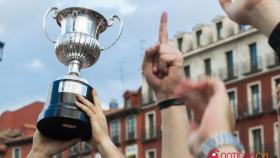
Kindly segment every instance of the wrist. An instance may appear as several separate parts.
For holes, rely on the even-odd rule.
[[[109,137],[107,136],[107,137],[102,138],[104,139],[99,139],[101,140],[95,143],[97,144],[95,144],[98,150],[98,151],[102,151],[102,149],[104,149],[112,145],[113,145],[113,143]]]
[[[156,96],[158,103],[163,101],[176,98],[176,97],[175,93],[156,93]]]
[[[190,138],[190,143],[191,141],[190,146],[191,144],[190,148],[192,153],[194,154],[198,153],[202,144],[204,143],[210,138],[220,133],[231,133],[231,131],[229,130],[223,129],[225,130],[218,130],[214,131],[208,130],[201,132],[197,133],[197,135],[192,135],[194,136]]]

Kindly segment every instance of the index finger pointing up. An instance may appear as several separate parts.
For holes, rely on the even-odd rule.
[[[164,12],[161,17],[160,25],[159,36],[159,42],[162,43],[168,43],[168,39],[167,24],[167,12]]]

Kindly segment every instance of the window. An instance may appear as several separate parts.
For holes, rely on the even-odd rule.
[[[126,136],[127,140],[134,140],[136,137],[136,117],[134,116],[129,116],[127,119],[127,134]]]
[[[86,142],[82,142],[82,146],[81,150],[85,152],[88,151],[92,150],[91,149],[91,145]]]
[[[119,136],[120,132],[120,127],[119,120],[113,120],[111,123],[111,136],[114,143],[119,143],[120,141],[120,134]]]
[[[204,60],[205,66],[205,74],[209,76],[211,75],[211,59],[209,58]]]
[[[277,87],[280,83],[280,78],[278,78],[273,81],[275,81],[275,85],[273,86]]]
[[[190,72],[190,65],[184,67],[185,76],[189,78],[191,77]]]
[[[239,25],[239,30],[242,31],[246,30],[246,25],[240,24]]]
[[[21,158],[22,157],[21,153],[22,154],[21,152],[21,148],[19,147],[17,147],[13,149],[13,158]]]
[[[274,143],[275,155],[277,155],[278,151],[279,147],[278,149],[279,143],[278,144],[279,137],[278,133],[279,135],[279,129],[278,122],[277,122],[275,123],[274,124],[274,133],[273,131],[274,135]]]
[[[187,116],[189,121],[193,120],[192,119],[192,112],[191,108],[187,107]]]
[[[149,85],[148,88],[148,103],[152,103],[154,100],[153,94],[153,90]]]
[[[156,150],[154,149],[149,149],[151,150],[147,150],[145,153],[145,158],[156,158]]]
[[[178,48],[181,52],[182,51],[183,37],[181,37],[177,39],[178,44]]]
[[[278,103],[277,95],[276,91],[277,93],[277,87],[280,83],[280,76],[275,76],[277,77],[273,77],[272,80],[272,95],[273,107],[277,107]]]
[[[202,41],[201,43],[202,37],[202,30],[200,30],[196,32],[196,40],[198,48],[200,45],[201,47]]]
[[[222,39],[223,37],[223,26],[222,22],[218,22],[216,25],[217,31],[217,36],[218,40]]]
[[[233,52],[231,51],[227,51],[229,52],[226,52],[227,67],[227,74],[228,78],[230,78],[234,77],[234,65],[233,56]]]
[[[233,108],[234,113],[236,117],[237,118],[238,118],[238,114],[237,99],[236,92],[234,89],[233,91],[229,91],[228,94],[230,101],[230,103]]]
[[[260,100],[260,96],[259,85],[257,84],[255,85],[250,86],[251,95],[251,99],[252,113],[254,114],[259,113],[261,109],[260,106],[261,106],[260,103],[261,105]]]
[[[80,149],[80,144],[78,143],[76,144],[70,148],[70,155],[74,155],[78,154],[78,153]]]
[[[260,127],[251,128],[249,129],[250,131],[250,138],[249,136],[250,150],[252,152],[263,152],[264,139],[263,138],[263,128],[262,126]]]
[[[145,139],[152,139],[156,137],[156,131],[155,112],[153,111],[154,112],[150,112],[146,114],[145,123],[146,130],[145,133],[145,137],[146,135]]]
[[[125,154],[127,158],[137,158],[138,156],[137,157],[138,153],[138,145],[134,144],[136,145],[131,145],[126,147],[126,151]]]
[[[131,100],[130,98],[126,99],[125,102],[126,108],[131,108],[132,107]]]
[[[258,69],[258,58],[257,49],[257,45],[258,44],[254,43],[249,45],[250,49],[250,59],[251,71],[254,72],[252,71],[257,71]]]
[[[63,158],[63,153],[58,153],[60,154],[56,154],[55,156],[52,157],[55,158]]]

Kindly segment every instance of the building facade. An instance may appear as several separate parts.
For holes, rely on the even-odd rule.
[[[174,42],[184,54],[185,75],[194,80],[199,80],[206,76],[211,76],[222,79],[225,83],[233,110],[235,112],[237,127],[234,133],[240,140],[244,144],[246,151],[253,152],[268,152],[271,157],[276,156],[278,143],[278,129],[277,116],[275,108],[277,104],[276,95],[276,87],[280,82],[280,71],[279,62],[275,53],[269,46],[267,38],[255,29],[249,26],[243,25],[239,25],[231,21],[228,17],[222,16],[216,16],[213,20],[211,25],[200,24],[195,26],[191,33],[183,32],[176,34]]]
[[[277,104],[276,95],[276,85],[280,83],[280,70],[279,63],[273,51],[269,46],[267,42],[267,38],[255,29],[245,25],[239,25],[233,22],[225,16],[217,16],[213,20],[211,25],[201,24],[195,26],[191,32],[181,32],[176,34],[172,43],[182,51],[184,58],[184,68],[186,76],[194,80],[199,80],[206,76],[211,76],[219,78],[225,82],[231,104],[236,116],[236,128],[234,133],[245,146],[246,151],[251,152],[265,152],[269,153],[269,157],[276,157],[278,146],[278,130],[277,115],[274,108]],[[108,123],[111,138],[118,148],[129,158],[161,158],[161,117],[153,91],[144,80],[138,91],[127,91],[123,94],[124,102],[124,106],[120,109],[114,100],[110,105],[111,109],[105,112]],[[0,118],[0,158],[20,158],[25,157],[31,148],[32,138],[38,115],[44,103],[35,103],[18,110],[2,114]],[[83,142],[72,147],[68,150],[53,157],[56,158],[88,158],[93,157],[97,158],[101,157],[91,146]],[[193,114],[188,108],[187,113],[189,117]]]

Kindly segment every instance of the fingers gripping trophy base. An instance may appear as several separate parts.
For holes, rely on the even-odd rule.
[[[49,92],[49,96],[45,105],[44,109],[40,115],[37,123],[37,127],[40,132],[44,135],[50,138],[61,140],[70,140],[75,138],[79,138],[83,140],[87,140],[91,138],[91,125],[89,119],[86,114],[76,107],[75,103],[77,94],[82,95],[88,99],[88,100],[93,101],[92,94],[91,96],[92,89],[89,85],[83,82],[78,80],[66,79],[60,79],[53,82],[50,87]]]

